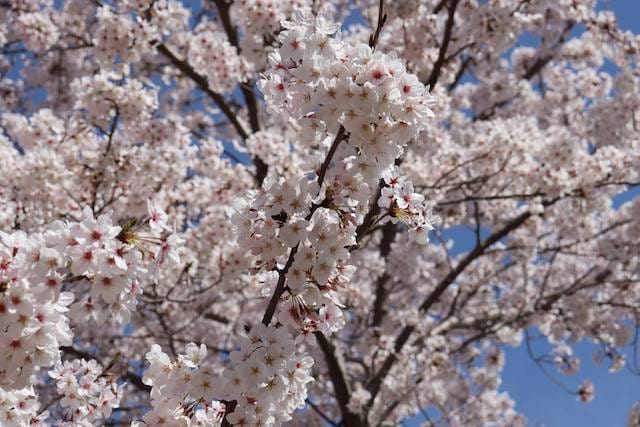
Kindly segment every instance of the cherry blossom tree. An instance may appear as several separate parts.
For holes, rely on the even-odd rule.
[[[293,425],[364,427],[398,425],[419,412],[430,426],[519,426],[527,422],[500,388],[505,346],[526,345],[541,372],[557,382],[581,369],[574,344],[589,341],[603,369],[640,371],[636,352],[640,319],[640,199],[614,207],[612,197],[640,183],[640,36],[622,30],[597,0],[201,0],[0,0],[0,425],[266,426]],[[455,251],[447,232],[452,227],[465,228],[474,242],[469,251]],[[568,393],[588,403],[597,391],[588,379]],[[630,411],[629,426],[640,425],[640,405]],[[533,341],[543,338],[552,351],[538,352]]]

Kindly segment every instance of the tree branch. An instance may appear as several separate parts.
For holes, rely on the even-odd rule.
[[[322,164],[318,173],[318,179],[317,181],[320,187],[321,187],[324,181],[326,173],[333,157],[339,145],[346,137],[346,132],[345,128],[341,125],[332,144],[326,157]]]
[[[376,47],[380,33],[383,27],[387,20],[387,15],[383,12],[384,6],[384,0],[379,0],[378,16],[378,20],[376,28],[374,33],[370,36],[369,41],[369,45],[373,50]]]
[[[346,379],[346,374],[340,361],[336,355],[336,348],[327,338],[322,332],[314,332],[315,336],[320,348],[324,354],[330,378],[334,388],[336,399],[338,402],[342,416],[342,424],[349,427],[359,427],[365,425],[358,415],[351,412],[347,407],[350,399],[351,391],[348,383]]]
[[[270,324],[280,299],[285,290],[286,275],[292,264],[296,253],[299,247],[299,242],[290,252],[284,267],[278,270],[279,278],[276,287],[268,305],[262,320],[262,322],[266,327]],[[331,200],[327,198],[320,203],[312,205],[307,216],[306,215],[305,220],[310,220],[316,210],[321,207],[328,207]]]
[[[257,133],[260,129],[258,104],[251,81],[244,81],[239,85],[244,98],[248,113],[249,122],[252,133]],[[240,48],[236,28],[231,21],[229,12],[232,2],[227,3],[225,0],[213,0],[218,10],[218,14],[230,44],[236,48],[240,52]],[[259,186],[261,186],[268,173],[268,166],[260,157],[256,156],[253,159],[256,170],[256,180]]]
[[[386,286],[390,279],[391,278],[389,274],[385,272],[380,276],[376,282],[376,289],[371,326],[375,327],[380,326],[386,312],[384,307],[388,294]],[[397,229],[394,223],[389,222],[382,228],[382,237],[379,249],[381,257],[386,258],[389,254],[391,250],[391,245],[394,241]]]
[[[268,304],[267,308],[263,317],[262,322],[265,326],[269,326],[274,315],[279,301],[285,290],[286,275],[293,262],[299,246],[299,243],[291,250],[287,261],[284,267],[278,271],[279,276],[277,284],[273,294]]]
[[[179,59],[168,47],[163,44],[158,44],[156,48],[160,54],[164,56],[177,68],[186,76],[190,78],[196,85],[210,97],[235,128],[237,132],[244,141],[250,136],[238,119],[236,113],[230,107],[222,95],[210,89],[209,84],[206,78],[198,73],[186,60]]]
[[[339,425],[335,422],[328,416],[315,404],[312,401],[308,399],[307,398],[306,402],[312,410],[318,414],[324,421],[328,423],[332,426],[336,427]]]
[[[517,216],[500,229],[492,234],[484,241],[467,254],[453,270],[443,278],[433,291],[428,295],[419,308],[422,313],[426,313],[445,291],[472,262],[483,254],[485,250],[505,237],[511,232],[519,227],[523,224],[533,215],[528,211]],[[415,329],[415,325],[407,325],[401,331],[394,343],[394,352],[389,354],[378,371],[367,384],[367,389],[371,393],[371,397],[367,405],[370,409],[380,389],[383,381],[397,359],[397,355],[402,349]],[[543,204],[549,206],[560,200],[558,198]]]
[[[435,86],[440,76],[442,69],[446,62],[446,55],[451,38],[453,28],[455,19],[455,14],[459,1],[460,0],[451,0],[448,10],[448,17],[445,25],[445,29],[437,60],[434,64],[433,69],[428,79],[426,84],[432,91]]]

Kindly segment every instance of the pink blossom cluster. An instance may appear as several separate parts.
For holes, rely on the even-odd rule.
[[[53,370],[49,371],[49,376],[56,381],[58,394],[61,396],[60,405],[68,414],[60,426],[92,426],[111,416],[113,408],[118,408],[125,384],[117,385],[117,377],[107,372],[94,360],[75,359],[71,361],[66,361],[62,364],[56,366]]]
[[[24,39],[25,45],[31,50],[36,51],[42,51],[47,49],[55,44],[59,36],[58,29],[49,16],[36,12],[26,12],[16,18],[14,30],[19,32],[24,35]]]
[[[206,70],[206,74],[209,86],[214,91],[223,93],[231,91],[237,84],[243,80],[248,71],[248,64],[238,53],[237,49],[228,42],[225,36],[221,33],[209,22],[205,22],[194,29],[193,35],[189,42],[187,57],[190,64],[198,69]]]
[[[345,264],[349,256],[347,247],[355,243],[353,237],[355,226],[345,229],[337,211],[312,205],[312,194],[317,194],[317,184],[304,178],[293,188],[286,182],[274,183],[269,191],[257,196],[252,203],[242,207],[235,216],[240,243],[246,246],[256,257],[255,264],[266,286],[262,291],[265,296],[275,291],[282,275],[286,274],[290,297],[278,317],[281,322],[309,331],[315,330],[322,324],[322,328],[328,330],[340,328],[344,321],[336,305],[335,291],[348,284],[348,272],[353,269]],[[273,272],[279,260],[288,256],[290,261],[285,261],[287,272]],[[325,316],[320,313],[333,313],[335,316]]]
[[[307,394],[307,384],[313,380],[309,373],[314,359],[295,348],[300,340],[292,340],[284,328],[266,327],[258,323],[241,341],[239,349],[230,354],[231,366],[222,373],[211,369],[206,363],[207,349],[205,345],[187,344],[185,352],[173,361],[155,344],[146,356],[150,364],[143,377],[144,383],[153,387],[151,391],[151,404],[153,409],[144,416],[143,424],[149,426],[172,424],[188,426],[220,425],[227,411],[225,405],[219,399],[225,398],[225,402],[234,402],[233,412],[227,414],[226,421],[234,425],[257,425],[274,426],[290,420],[294,410],[304,407]]]
[[[165,228],[166,215],[150,207],[150,216],[143,221],[132,220],[122,226],[114,226],[108,213],[95,218],[90,208],[84,210],[82,219],[76,222],[60,221],[49,224],[42,232],[29,235],[19,230],[11,234],[0,233],[0,329],[0,343],[7,351],[1,355],[0,385],[7,390],[28,388],[40,369],[61,364],[59,347],[72,345],[73,334],[69,324],[70,318],[81,324],[92,320],[101,323],[109,319],[120,324],[128,321],[141,293],[140,281],[160,266],[170,262],[178,261],[176,237],[167,233],[156,234]],[[148,226],[154,231],[150,233],[143,230]]]
[[[423,194],[414,192],[413,184],[400,174],[397,168],[393,167],[383,173],[383,179],[386,185],[381,190],[381,195],[377,202],[378,206],[387,210],[386,215],[382,217],[389,220],[394,223],[401,222],[407,224],[410,228],[409,232],[411,239],[421,244],[425,244],[429,242],[428,232],[434,229],[433,225],[439,221],[439,218],[432,213],[435,203],[425,202]]]
[[[32,426],[41,427],[47,426],[46,421],[49,415],[47,411],[39,411],[40,406],[37,395],[33,388],[26,388],[13,390],[0,387],[0,421],[3,426],[12,427]]]
[[[285,328],[266,327],[260,323],[252,328],[247,337],[241,339],[239,349],[230,354],[232,368],[224,372],[225,382],[223,386],[225,399],[237,401],[236,409],[226,418],[233,425],[243,425],[262,424],[266,426],[276,426],[291,420],[294,411],[304,407],[307,396],[307,384],[312,381],[311,368],[314,362],[310,356],[299,348],[300,338],[293,339]]]
[[[256,265],[265,275],[264,282],[273,284],[276,292],[286,274],[286,288],[290,296],[278,317],[281,322],[296,326],[307,332],[317,330],[333,332],[342,328],[344,321],[339,308],[338,290],[348,285],[353,267],[349,265],[350,247],[357,247],[356,228],[363,221],[362,210],[368,206],[372,191],[383,173],[402,152],[402,146],[426,125],[424,120],[433,116],[429,107],[431,99],[416,77],[406,73],[401,62],[363,45],[353,48],[330,36],[337,30],[337,26],[321,17],[310,18],[297,13],[295,20],[284,23],[285,29],[278,37],[283,46],[270,56],[271,68],[260,83],[269,107],[293,120],[301,120],[318,143],[334,141],[319,169],[317,181],[304,177],[293,183],[284,179],[266,185],[263,191],[252,195],[247,205],[239,207],[236,219],[240,241],[257,257]],[[415,230],[426,235],[434,218],[427,207],[420,210],[414,205],[415,216],[410,222]],[[334,135],[327,132],[328,123],[340,123],[340,130]],[[278,265],[284,265],[276,274],[269,272]],[[426,244],[426,238],[415,239]]]
[[[104,64],[105,68],[115,67],[119,64],[126,68],[131,61],[137,61],[139,58],[146,41],[152,40],[153,36],[148,26],[141,25],[142,21],[137,22],[131,19],[125,13],[119,13],[108,6],[101,6],[96,15],[97,21],[94,29],[92,42],[95,47],[96,58]]]
[[[325,139],[330,125],[337,122],[347,130],[353,154],[369,168],[359,167],[367,177],[379,176],[402,151],[402,146],[426,127],[433,114],[430,108],[434,101],[428,91],[415,75],[408,73],[402,62],[394,56],[375,51],[364,43],[354,47],[345,43],[338,37],[331,37],[340,27],[321,16],[314,18],[297,13],[293,21],[284,22],[285,29],[278,37],[282,46],[275,52],[269,55],[270,68],[260,84],[270,109],[296,121],[301,120],[306,127],[316,130],[316,138]]]
[[[191,426],[220,426],[225,412],[225,405],[213,398],[221,392],[219,387],[220,383],[215,372],[206,366],[207,348],[203,343],[199,346],[193,343],[188,343],[185,349],[185,354],[181,354],[175,361],[171,361],[168,355],[163,353],[159,345],[155,344],[146,355],[149,366],[144,375],[142,381],[147,385],[152,386],[151,393],[151,410],[145,414],[142,422],[133,422],[133,426],[145,425],[150,426],[162,425]]]
[[[243,26],[248,33],[258,36],[269,34],[277,30],[281,21],[291,16],[294,11],[300,11],[309,6],[308,0],[240,0],[233,3],[233,11],[236,15],[237,19]]]

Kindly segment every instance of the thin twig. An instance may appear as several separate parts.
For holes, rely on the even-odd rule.
[[[378,20],[376,28],[374,33],[370,36],[369,41],[369,45],[373,50],[376,47],[380,33],[383,27],[387,20],[387,15],[383,12],[384,6],[384,0],[379,0],[378,16]]]
[[[320,168],[317,181],[320,187],[321,187],[324,181],[326,173],[333,157],[339,145],[346,137],[346,132],[345,128],[341,125],[335,138],[331,146],[327,155]]]

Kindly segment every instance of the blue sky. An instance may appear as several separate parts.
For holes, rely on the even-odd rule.
[[[640,400],[640,377],[633,374],[626,369],[614,374],[607,373],[608,365],[597,366],[593,361],[595,346],[587,342],[581,342],[575,348],[576,354],[581,360],[581,371],[575,376],[558,375],[552,368],[546,370],[571,390],[576,390],[584,378],[592,379],[596,390],[595,399],[589,404],[582,403],[543,374],[538,367],[530,358],[525,346],[505,348],[506,363],[503,373],[501,391],[507,391],[516,402],[516,410],[525,415],[533,427],[610,427],[625,426],[629,410],[634,403]],[[453,255],[472,249],[475,243],[475,234],[464,226],[457,226],[444,231],[445,238],[454,240]],[[640,195],[640,187],[619,193],[613,200],[613,205],[616,209],[626,202]],[[547,351],[551,348],[544,340],[539,340],[533,346],[535,356]],[[424,420],[422,416],[417,416],[406,423],[406,427],[418,427]],[[629,361],[632,355],[629,351],[626,357]]]
[[[585,404],[578,401],[545,376],[530,358],[525,346],[506,349],[506,362],[501,389],[508,392],[516,402],[516,409],[528,418],[532,426],[561,427],[608,427],[625,426],[629,410],[634,403],[640,400],[640,377],[632,373],[626,368],[617,373],[612,374],[607,371],[608,365],[597,366],[593,361],[595,345],[583,341],[575,347],[576,354],[582,361],[580,373],[572,377],[553,375],[574,390],[585,377],[591,379],[595,387],[595,398],[591,403]],[[616,208],[634,198],[640,196],[640,188],[636,187],[620,194],[614,198],[613,203]],[[620,3],[635,3],[637,14],[640,9],[640,0],[619,0]],[[542,343],[537,354],[550,348]],[[630,350],[626,355],[629,361],[633,355]]]
[[[582,342],[577,348],[577,354],[582,360],[582,370],[574,377],[560,377],[566,384],[575,388],[583,378],[592,378],[596,391],[595,399],[589,405],[579,402],[543,375],[538,368],[530,359],[524,346],[507,349],[502,389],[507,391],[516,401],[516,408],[528,417],[532,425],[544,425],[548,427],[605,427],[624,426],[631,406],[640,399],[640,378],[625,369],[615,374],[608,373],[605,367],[597,367],[593,362],[594,345]],[[640,34],[640,0],[612,0],[602,2],[603,6],[614,11],[622,28]],[[617,197],[613,202],[617,205],[640,195],[640,191],[636,188]]]
[[[544,375],[530,358],[525,347],[505,348],[506,362],[501,390],[507,391],[516,402],[516,409],[527,417],[531,426],[560,427],[610,427],[625,426],[629,410],[634,403],[640,399],[640,377],[633,374],[626,369],[614,374],[608,373],[606,366],[597,367],[593,361],[594,345],[584,342],[576,346],[576,353],[582,360],[582,368],[577,375],[570,377],[554,375],[573,390],[585,378],[590,378],[594,383],[596,392],[594,400],[588,404],[581,403]],[[612,10],[616,13],[620,27],[640,34],[640,0],[600,0],[600,7]],[[455,240],[456,250],[467,250],[474,244],[467,233],[458,228],[449,235]],[[615,207],[640,195],[640,188],[635,188],[617,196],[614,200]],[[419,426],[423,420],[420,416],[406,423],[407,427]],[[538,347],[541,353],[546,347],[542,342]]]

